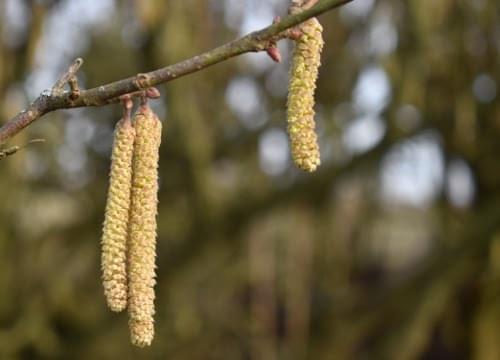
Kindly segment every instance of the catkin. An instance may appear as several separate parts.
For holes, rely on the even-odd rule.
[[[158,118],[147,105],[142,105],[134,117],[134,126],[136,130],[136,137],[134,149],[130,221],[129,246],[128,261],[129,289],[129,325],[132,344],[143,347],[151,344],[154,334],[154,301],[156,242],[156,227],[159,147],[161,140],[161,123]]]
[[[315,130],[314,113],[314,95],[320,62],[321,51],[324,43],[322,37],[322,26],[316,18],[311,18],[304,23],[300,28],[302,33],[295,43],[295,47],[291,67],[287,108],[287,120],[288,124],[287,128],[290,140],[292,157],[297,167],[310,172],[315,171],[320,162],[320,156],[319,147]]]
[[[107,303],[110,309],[117,312],[124,310],[127,305],[127,277],[126,262],[128,225],[132,174],[132,161],[135,131],[131,124],[129,115],[125,115],[123,119],[116,124],[112,152],[110,175],[110,181],[105,212],[105,218],[103,227],[101,263],[104,292]]]

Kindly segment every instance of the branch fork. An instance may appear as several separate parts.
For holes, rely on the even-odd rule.
[[[80,92],[77,79],[76,74],[80,68],[83,64],[83,58],[77,58],[69,67],[67,71],[63,74],[53,86],[51,96],[62,96],[64,93],[64,88],[67,83],[70,87],[70,98],[74,99],[78,98]]]
[[[275,36],[270,38],[267,42],[267,46],[265,46],[265,50],[269,57],[275,62],[280,63],[282,59],[279,49],[277,47],[277,42],[282,39],[286,38],[295,41],[299,39],[303,34],[300,28],[301,23],[285,30],[281,33]],[[289,14],[296,14],[308,9],[315,5],[319,0],[292,0],[289,9]],[[278,24],[281,20],[281,16],[276,16],[273,20],[273,25]]]

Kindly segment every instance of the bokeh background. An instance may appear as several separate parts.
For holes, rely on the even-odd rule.
[[[34,138],[46,138],[45,144],[35,144],[0,162],[0,359],[500,359],[500,101],[500,3],[493,0],[354,0],[351,4],[321,16],[326,44],[317,92],[317,123],[322,155],[322,168],[310,176],[295,169],[290,161],[285,126],[285,108],[291,43],[279,43],[285,62],[276,65],[264,54],[248,54],[160,87],[163,97],[152,104],[165,123],[160,168],[156,337],[151,349],[135,349],[129,342],[126,314],[111,314],[105,306],[100,280],[100,241],[114,122],[120,118],[119,105],[50,113],[6,144],[19,146]],[[0,122],[5,122],[51,85],[76,56],[86,60],[78,78],[88,88],[174,63],[271,23],[274,16],[286,14],[286,0],[127,0],[0,0]]]

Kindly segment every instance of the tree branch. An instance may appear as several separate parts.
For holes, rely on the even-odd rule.
[[[296,14],[290,15],[264,29],[251,33],[238,39],[191,58],[175,64],[153,71],[128,78],[87,90],[75,89],[75,74],[82,63],[81,59],[77,59],[68,70],[54,86],[52,91],[43,91],[38,98],[34,100],[28,108],[22,111],[0,128],[0,144],[2,144],[44,115],[55,110],[92,106],[101,106],[116,102],[120,96],[149,88],[201,70],[215,64],[248,52],[256,52],[265,50],[276,41],[287,37],[286,30],[299,24],[310,18],[347,3],[353,0],[320,0],[317,5]],[[66,83],[71,83],[72,91],[64,91],[63,88]]]

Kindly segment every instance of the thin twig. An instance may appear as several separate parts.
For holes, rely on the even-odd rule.
[[[80,94],[80,90],[76,76],[72,76],[68,81],[70,88],[71,92],[70,97],[72,100],[76,100],[78,98]]]
[[[266,50],[273,43],[288,36],[286,30],[295,26],[310,18],[317,16],[352,1],[353,0],[320,0],[316,6],[298,13],[287,16],[266,28],[249,34],[238,39],[191,58],[175,64],[153,71],[128,78],[87,90],[80,90],[78,97],[75,93],[62,91],[63,87],[75,74],[82,63],[82,59],[77,59],[70,68],[53,87],[53,91],[45,91],[26,109],[22,111],[0,128],[0,145],[44,115],[55,110],[92,106],[102,106],[116,101],[120,96],[149,88],[201,70],[208,67],[244,53],[262,51]]]
[[[73,82],[76,84],[77,80],[75,75],[83,64],[83,58],[77,58],[70,66],[66,72],[61,76],[55,84],[52,89],[52,93],[55,95],[61,95],[64,91],[64,86],[68,83]]]
[[[16,145],[5,149],[0,150],[0,160],[2,160],[9,156],[10,156],[16,153],[20,150],[25,148],[26,147],[31,144],[45,142],[45,139],[39,138],[35,139],[33,139],[29,141],[24,145],[20,146]]]

